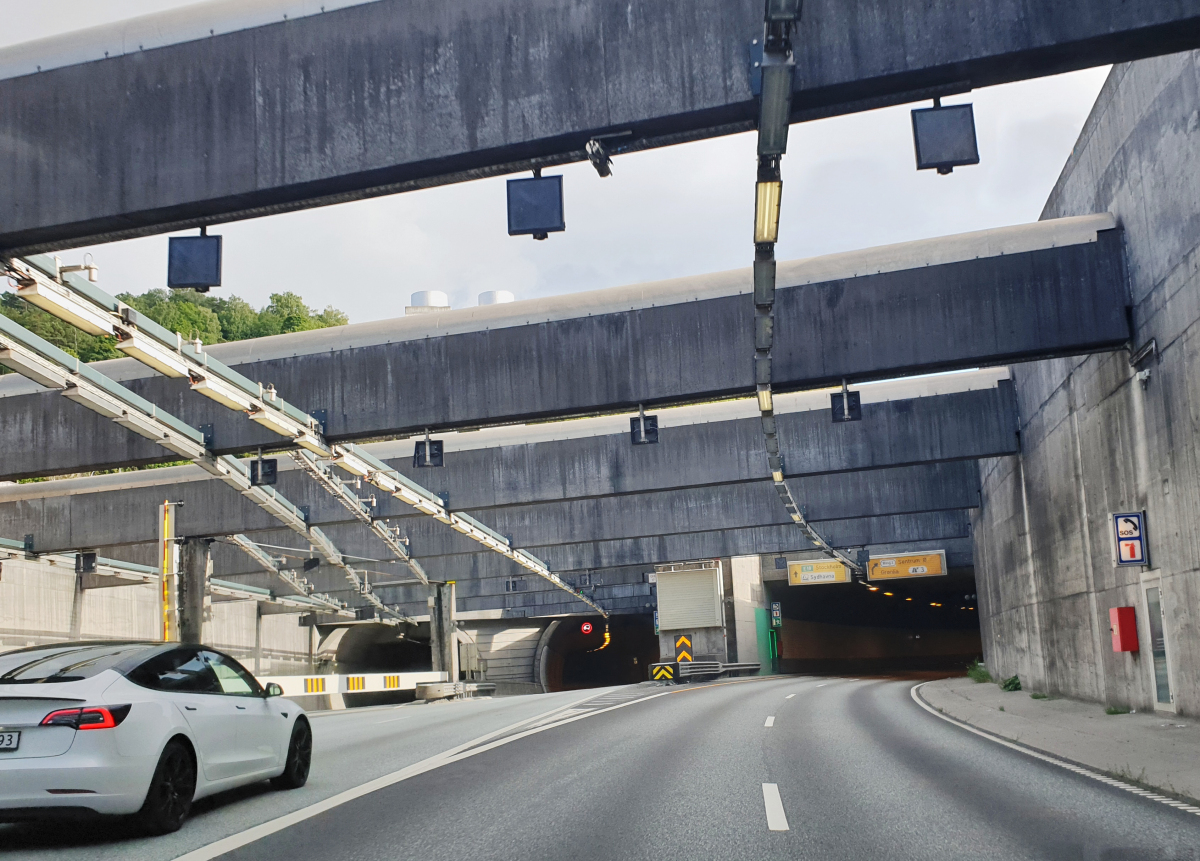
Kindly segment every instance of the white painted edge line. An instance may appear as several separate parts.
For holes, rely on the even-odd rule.
[[[496,739],[513,730],[572,709],[583,701],[577,701],[489,733],[404,768],[343,791],[316,803],[260,824],[179,856],[174,861],[208,861],[308,819],[379,790],[444,766],[541,732],[588,717],[604,713],[669,694],[672,689],[604,708],[585,712],[551,723],[546,723],[507,737]]]
[[[918,693],[919,689],[928,683],[920,683],[911,688],[911,696],[918,705],[935,716],[968,731],[1031,757],[1141,797],[1196,815],[1200,815],[1200,807],[1190,805],[1109,776],[1096,770],[1067,761],[1008,740],[991,732],[977,728],[965,722],[949,716],[939,711],[923,700]]]
[[[796,696],[795,694],[790,694],[786,696],[785,699],[790,699]]]
[[[778,788],[776,783],[762,783],[762,789],[768,828],[771,831],[786,831],[790,830]]]
[[[767,716],[764,725],[765,728],[773,727],[775,719],[775,716]]]

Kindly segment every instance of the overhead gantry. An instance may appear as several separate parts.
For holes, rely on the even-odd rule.
[[[592,140],[618,154],[754,129],[756,117],[755,40],[762,37],[763,0],[507,0],[439,0],[436,16],[408,0],[377,0],[306,14],[289,7],[287,20],[256,18],[256,4],[204,4],[94,32],[0,50],[0,250],[28,253],[215,223],[584,160]],[[1194,0],[1059,0],[1053,3],[993,0],[982,11],[976,4],[899,0],[806,0],[804,29],[796,37],[791,123],[929,99],[996,84],[1200,47],[1200,3]]]

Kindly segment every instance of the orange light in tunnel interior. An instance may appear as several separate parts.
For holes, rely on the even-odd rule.
[[[966,609],[973,611],[976,609],[973,607],[969,607]]]
[[[885,592],[884,595],[889,597],[894,596],[894,593],[889,592]]]
[[[869,591],[878,591],[878,587],[874,586],[870,586],[868,587]]]
[[[910,597],[909,597],[904,600],[911,602],[913,599]]]

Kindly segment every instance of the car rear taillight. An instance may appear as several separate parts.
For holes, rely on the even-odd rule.
[[[92,707],[58,710],[50,713],[40,722],[40,726],[64,726],[79,730],[109,729],[118,726],[132,709],[130,705],[104,707]]]

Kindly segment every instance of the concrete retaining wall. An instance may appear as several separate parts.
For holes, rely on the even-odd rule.
[[[1154,338],[1158,352],[1131,368],[1130,351],[1014,366],[1023,454],[981,462],[982,506],[974,515],[975,561],[986,659],[993,675],[1020,674],[1027,686],[1048,692],[1149,709],[1156,703],[1144,593],[1148,569],[1118,568],[1112,563],[1109,518],[1112,513],[1147,510],[1152,569],[1161,573],[1166,641],[1175,705],[1181,713],[1200,714],[1200,461],[1196,425],[1200,407],[1200,350],[1196,342],[1200,312],[1200,54],[1187,53],[1115,67],[1043,212],[1043,219],[1108,210],[1120,218],[1126,239],[1135,351]],[[1141,653],[1113,653],[1109,635],[1108,608],[1123,605],[1138,607]]]

